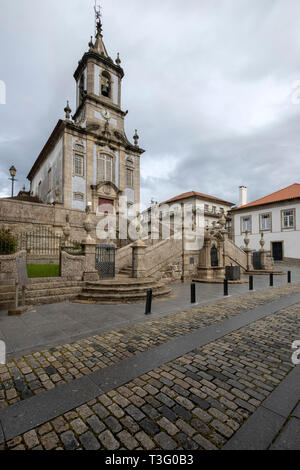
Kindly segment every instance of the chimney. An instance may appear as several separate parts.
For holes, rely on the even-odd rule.
[[[244,186],[240,186],[239,189],[239,206],[242,206],[247,204],[247,196],[248,188]]]

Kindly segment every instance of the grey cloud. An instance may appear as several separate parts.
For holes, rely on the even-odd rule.
[[[298,24],[300,5],[297,0],[278,2],[271,0],[190,0],[184,3],[180,0],[151,1],[129,0],[102,0],[103,12],[104,40],[112,59],[119,51],[126,76],[123,85],[123,109],[129,109],[126,125],[127,136],[131,139],[135,128],[139,130],[141,144],[147,151],[142,157],[142,201],[147,204],[152,196],[161,201],[185,191],[196,190],[236,202],[238,185],[247,184],[251,200],[299,180],[299,122],[300,106],[291,105],[287,94],[294,80],[300,79],[300,36]],[[18,170],[18,190],[23,186],[28,172],[63,111],[67,98],[74,112],[75,92],[73,73],[93,31],[93,0],[20,0],[14,3],[2,0],[0,24],[0,78],[7,84],[7,105],[0,105],[0,169],[1,191],[9,191],[8,168],[14,163]]]

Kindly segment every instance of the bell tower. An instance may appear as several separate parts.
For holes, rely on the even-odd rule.
[[[95,40],[92,36],[89,45],[89,50],[83,56],[79,63],[74,75],[76,83],[76,111],[73,117],[75,123],[80,124],[88,129],[96,130],[105,127],[105,123],[109,121],[110,126],[124,132],[124,118],[128,112],[121,111],[121,88],[124,72],[121,66],[121,61],[118,53],[115,62],[109,56],[103,40],[102,18],[100,11],[100,7],[95,8],[95,17],[96,25]]]
[[[121,86],[124,75],[119,54],[114,62],[111,58],[104,44],[100,9],[95,8],[95,38],[91,37],[88,50],[80,60],[74,74],[76,85],[76,109],[73,117],[68,101],[65,109],[65,119],[59,121],[30,172],[29,177],[33,195],[37,195],[45,203],[61,203],[65,209],[85,212],[87,205],[98,218],[108,211],[118,211],[120,201],[127,199],[128,211],[137,211],[140,201],[140,158],[144,151],[139,145],[139,137],[136,130],[132,142],[126,136],[124,125],[124,118],[128,114],[121,109]]]

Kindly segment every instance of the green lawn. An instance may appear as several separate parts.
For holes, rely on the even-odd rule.
[[[51,277],[59,277],[59,265],[35,265],[29,264],[27,265],[27,269],[28,277],[30,278]]]

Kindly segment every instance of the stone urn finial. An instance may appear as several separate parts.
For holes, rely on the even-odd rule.
[[[119,67],[121,63],[120,57],[120,54],[118,53],[117,52],[117,57],[115,61],[115,62]]]
[[[219,224],[221,228],[221,229],[225,229],[224,228],[226,224],[226,218],[224,212],[222,212],[222,213],[219,220]]]
[[[86,208],[86,216],[84,221],[83,226],[87,234],[86,240],[92,240],[91,234],[93,227],[93,225],[91,213],[91,209],[89,205]]]
[[[265,241],[264,238],[264,234],[262,231],[261,236],[260,242],[261,250],[264,250]]]
[[[64,240],[65,244],[69,239],[71,231],[70,222],[69,224],[70,218],[69,220],[69,216],[67,213],[66,219],[66,223],[63,228]]]
[[[89,45],[90,50],[93,50],[94,46],[93,40],[93,36],[92,35],[90,41],[88,45]]]
[[[135,133],[133,137],[134,141],[134,145],[137,146],[138,146],[139,138],[137,131],[136,129],[135,132]]]
[[[65,115],[65,119],[69,121],[70,119],[72,110],[71,109],[69,105],[69,101],[67,101],[67,105],[64,109]]]
[[[248,237],[249,232],[247,230],[245,233],[244,244],[245,242],[245,249],[248,250],[248,246],[250,242],[250,239]]]

